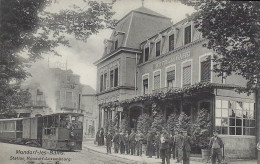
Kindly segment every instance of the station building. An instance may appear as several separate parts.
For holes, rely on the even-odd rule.
[[[136,127],[136,121],[139,115],[145,113],[152,115],[152,110],[153,98],[161,102],[160,107],[166,119],[172,113],[179,113],[183,112],[192,117],[196,117],[198,110],[204,108],[210,113],[214,128],[220,130],[220,135],[225,144],[225,152],[227,157],[236,158],[252,158],[256,157],[256,127],[255,94],[248,95],[244,93],[239,93],[234,90],[246,86],[246,81],[243,77],[233,74],[229,76],[219,76],[212,71],[214,64],[212,60],[214,53],[201,45],[208,41],[203,38],[201,33],[196,30],[194,22],[185,19],[172,25],[171,19],[146,8],[142,7],[132,11],[118,21],[114,30],[110,38],[105,40],[105,48],[103,56],[95,63],[97,67],[97,101],[99,112],[99,128],[104,127],[107,120],[111,119],[118,115],[119,120],[119,124],[124,117],[128,116],[131,129]]]

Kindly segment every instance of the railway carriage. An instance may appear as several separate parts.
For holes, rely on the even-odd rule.
[[[28,144],[34,146],[38,146],[43,148],[52,150],[69,151],[82,150],[83,130],[83,115],[75,113],[56,113],[58,114],[47,115],[38,117],[28,118],[1,119],[0,120],[0,140],[17,143]]]

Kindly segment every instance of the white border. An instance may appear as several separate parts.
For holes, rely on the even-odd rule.
[[[187,62],[191,62],[191,84],[192,86],[193,77],[192,79],[193,73],[193,66],[192,59],[187,59],[189,60],[186,60],[182,62],[181,63],[181,89],[183,86],[183,64]]]
[[[170,66],[165,67],[165,87],[169,87],[167,85],[167,72],[170,72],[168,71],[166,70],[172,67],[174,68],[175,74],[175,83],[174,87],[178,86],[177,85],[176,78],[176,64],[171,64],[173,65],[168,65]]]
[[[212,83],[213,79],[213,72],[212,74],[213,67],[213,63],[212,59],[213,55],[210,51],[210,53],[202,54],[204,55],[199,56],[199,82],[201,82],[201,64],[202,58],[207,56],[211,56],[211,67],[210,70],[211,68],[210,73],[210,83]]]
[[[144,76],[148,76],[147,80],[148,78],[148,94],[149,92],[149,73],[146,73],[142,75],[142,93],[141,91],[142,95],[144,95],[143,88],[143,84]]]
[[[160,72],[159,75],[160,73],[160,86],[159,90],[161,87],[162,78],[161,74],[161,69],[156,69],[158,70],[153,71],[153,83],[152,81],[153,85],[152,90],[154,90],[154,76],[155,72]]]

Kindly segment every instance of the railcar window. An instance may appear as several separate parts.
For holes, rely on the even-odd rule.
[[[60,119],[60,127],[68,128],[68,130],[71,126],[70,118],[69,115],[64,115],[62,116],[61,114]]]
[[[72,127],[75,129],[82,129],[83,128],[82,124],[83,120],[83,116],[72,116]]]

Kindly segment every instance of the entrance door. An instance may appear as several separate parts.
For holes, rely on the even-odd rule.
[[[130,127],[131,129],[135,129],[136,130],[138,118],[142,113],[142,108],[140,107],[133,107],[128,110],[130,110],[129,113],[130,118],[129,116],[130,120]]]

